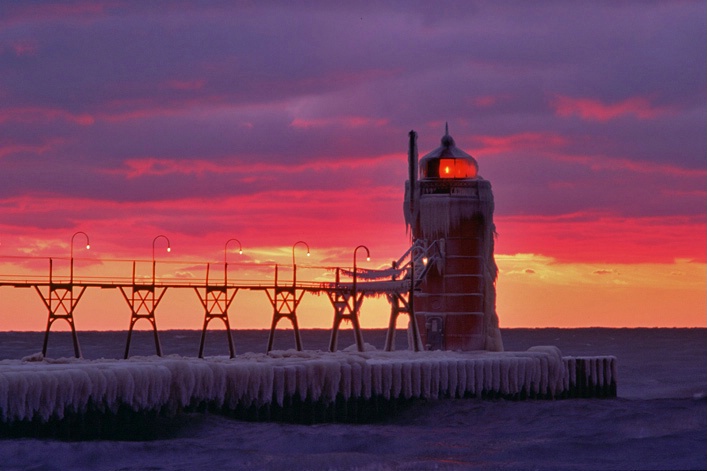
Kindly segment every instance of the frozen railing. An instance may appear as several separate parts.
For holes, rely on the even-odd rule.
[[[442,258],[442,242],[435,240],[430,243],[425,239],[417,239],[401,259],[397,262],[399,267],[409,256],[409,260],[401,267],[405,270],[405,279],[415,279],[415,286],[419,285],[426,276],[430,268],[438,263]]]
[[[475,180],[470,180],[437,179],[439,180],[427,181],[423,180],[419,181],[419,191],[421,195],[436,194],[445,194],[471,196],[479,197],[479,181]]]
[[[424,239],[416,239],[409,249],[397,260],[392,262],[391,267],[386,269],[369,269],[357,268],[356,275],[358,279],[370,282],[374,280],[406,281],[408,287],[411,279],[415,280],[416,287],[425,277],[431,266],[434,266],[441,258],[441,242],[437,240],[430,242]],[[353,277],[353,270],[345,269],[341,269],[340,273],[348,277]]]
[[[311,266],[297,265],[298,272],[308,274],[294,281],[292,267],[257,263],[230,263],[226,266],[222,263],[169,260],[142,260],[43,258],[30,257],[22,263],[30,262],[34,265],[48,262],[48,270],[45,275],[38,274],[35,269],[28,273],[0,274],[0,286],[24,287],[43,286],[57,287],[64,286],[110,288],[137,286],[149,286],[171,288],[217,287],[255,289],[265,289],[292,284],[298,289],[309,291],[324,291],[351,287],[353,278],[353,269],[346,267]],[[401,292],[410,290],[410,280],[414,276],[417,284],[439,257],[439,241],[416,240],[402,256],[385,269],[367,269],[358,267],[356,271],[358,290],[368,292]],[[84,266],[101,266],[101,274],[90,274],[76,272],[74,263]],[[285,279],[273,279],[273,271],[279,269],[286,274]],[[339,276],[332,276],[335,271]],[[170,266],[179,268],[164,268]]]

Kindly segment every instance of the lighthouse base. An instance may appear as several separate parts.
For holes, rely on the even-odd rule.
[[[416,312],[416,317],[423,346],[427,350],[473,351],[485,349],[484,320],[484,313],[435,312]]]

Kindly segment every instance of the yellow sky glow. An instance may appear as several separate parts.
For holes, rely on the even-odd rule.
[[[705,264],[679,259],[669,263],[620,264],[560,263],[549,257],[536,254],[496,255],[499,268],[497,287],[497,308],[501,325],[506,328],[521,327],[705,327],[707,307],[705,292],[707,281]],[[74,311],[78,330],[125,330],[128,326],[130,311],[118,289],[89,288]],[[0,330],[44,330],[48,313],[34,289],[22,289],[6,286],[0,288]],[[155,312],[159,329],[199,329],[203,321],[203,309],[193,289],[170,289]],[[240,290],[229,312],[234,329],[268,329],[273,309],[263,291]],[[304,328],[331,328],[333,310],[326,295],[305,294],[298,311],[300,326]],[[389,307],[384,298],[366,298],[362,309],[361,324],[369,329],[387,327]],[[123,277],[128,280],[132,270],[131,263],[113,261],[101,265],[75,266],[77,277],[102,276],[109,272],[112,278]],[[232,254],[228,262],[234,271],[228,277],[273,283],[274,266],[257,266],[252,269],[238,263],[238,254]],[[163,262],[157,264],[157,275],[197,280],[205,276],[204,266],[180,267]],[[333,273],[307,268],[306,263],[326,265],[303,254],[298,254],[298,280],[332,281]],[[46,269],[24,268],[3,263],[3,272],[28,277],[47,275]],[[137,264],[138,278],[149,278],[151,269],[149,260]],[[281,283],[287,283],[292,277],[291,267],[283,263],[279,273]],[[218,280],[223,274],[223,265],[216,263],[211,267],[211,276]],[[66,271],[68,261],[56,260],[57,277]],[[57,322],[51,330],[65,330],[65,323]],[[138,322],[137,328],[146,329],[150,324]],[[280,252],[279,256],[292,259],[290,254]],[[266,250],[257,255],[276,255]],[[399,322],[399,328],[407,325],[404,319]],[[47,264],[46,260],[37,260],[38,265]],[[279,327],[289,327],[284,320]],[[211,328],[221,328],[216,321]]]

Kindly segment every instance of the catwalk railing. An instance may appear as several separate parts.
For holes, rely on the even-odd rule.
[[[157,356],[163,355],[154,314],[168,289],[193,289],[205,311],[198,357],[203,357],[206,332],[211,321],[218,319],[224,323],[231,357],[236,356],[229,317],[229,310],[239,290],[264,291],[273,309],[271,328],[266,351],[272,351],[274,335],[280,320],[287,319],[292,325],[297,350],[303,350],[297,316],[297,309],[305,293],[326,294],[334,310],[334,320],[331,333],[330,351],[336,351],[339,328],[343,321],[351,322],[358,350],[363,352],[364,344],[358,320],[364,296],[385,296],[392,306],[385,350],[393,349],[393,336],[397,319],[400,314],[409,315],[411,334],[410,349],[417,351],[422,349],[414,313],[412,294],[432,266],[440,257],[437,242],[416,241],[389,269],[375,270],[357,268],[304,266],[298,268],[319,272],[318,278],[334,278],[330,281],[297,280],[297,265],[291,266],[292,280],[282,280],[280,276],[281,265],[248,264],[249,268],[259,271],[273,270],[272,279],[229,279],[229,265],[239,265],[223,263],[221,276],[212,274],[211,266],[220,264],[187,262],[191,268],[203,270],[204,277],[177,278],[174,274],[157,276],[157,261],[102,260],[92,259],[93,263],[115,262],[132,264],[132,276],[95,276],[74,274],[74,258],[69,259],[69,275],[55,272],[55,259],[63,263],[66,259],[48,258],[48,276],[28,275],[0,275],[0,287],[33,288],[40,297],[48,314],[41,354],[46,356],[50,331],[56,321],[66,321],[71,331],[74,353],[77,358],[82,357],[74,316],[75,309],[88,288],[118,289],[130,309],[131,315],[124,357],[128,359],[133,329],[137,322],[144,319],[151,325]],[[151,275],[138,275],[138,264],[151,264]]]

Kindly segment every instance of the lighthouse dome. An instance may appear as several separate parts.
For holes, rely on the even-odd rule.
[[[463,179],[476,178],[478,174],[478,164],[473,157],[460,149],[456,147],[454,139],[448,134],[448,127],[446,126],[445,133],[441,140],[441,146],[422,157],[419,164],[420,168],[420,175],[421,179]]]

